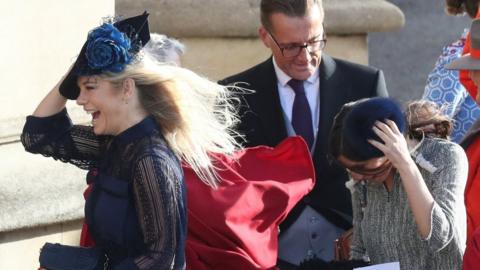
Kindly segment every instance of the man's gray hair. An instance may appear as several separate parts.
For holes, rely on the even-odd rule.
[[[169,37],[165,35],[156,33],[151,33],[150,40],[144,48],[144,51],[148,53],[157,61],[163,63],[176,62],[175,56],[179,57],[185,53],[185,46],[181,42],[174,38]]]

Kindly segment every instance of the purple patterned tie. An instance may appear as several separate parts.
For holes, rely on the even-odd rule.
[[[295,94],[292,111],[292,125],[297,135],[299,135],[303,137],[310,149],[313,145],[314,137],[312,123],[312,117],[310,108],[306,97],[305,92],[303,85],[303,81],[292,79],[287,84],[294,90]]]

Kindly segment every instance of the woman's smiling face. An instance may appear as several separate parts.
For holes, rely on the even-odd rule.
[[[127,106],[125,106],[124,96],[121,90],[116,88],[108,81],[98,76],[82,76],[78,78],[77,83],[80,89],[79,95],[76,101],[78,105],[82,106],[86,112],[92,115],[92,123],[95,135],[117,135],[127,128],[125,125],[125,121],[122,120],[126,114]]]

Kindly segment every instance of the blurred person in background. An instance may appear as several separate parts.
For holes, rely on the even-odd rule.
[[[445,68],[445,65],[467,53],[469,46],[466,41],[469,32],[466,28],[459,39],[444,47],[442,53],[437,60],[434,68],[428,76],[423,96],[423,99],[429,100],[439,104],[448,116],[454,120],[454,128],[451,135],[452,141],[459,142],[470,128],[473,122],[480,118],[480,108],[472,97],[469,95],[464,86],[460,81],[460,77],[465,76],[457,70],[449,70]],[[448,15],[466,15],[473,19],[476,17],[480,0],[446,0],[446,11]]]
[[[144,52],[148,53],[155,59],[161,63],[175,64],[173,65],[181,66],[181,58],[185,51],[185,46],[178,40],[174,38],[161,34],[155,33],[151,33],[151,37],[149,41],[144,48]]]
[[[468,179],[465,191],[465,204],[467,209],[468,227],[467,249],[464,259],[464,270],[478,269],[480,259],[480,193],[480,120],[477,120],[460,143],[467,153],[469,164],[469,170]],[[480,105],[480,93],[479,89],[480,85],[480,19],[476,19],[472,23],[470,31],[470,39],[468,40],[470,47],[470,52],[462,57],[457,59],[449,64],[447,68],[456,70],[460,70],[468,74],[471,84],[465,85],[472,98]]]

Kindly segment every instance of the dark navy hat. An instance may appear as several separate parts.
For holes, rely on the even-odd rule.
[[[343,124],[343,129],[342,133],[343,137],[343,149],[342,154],[351,160],[362,161],[383,156],[382,152],[368,142],[369,138],[377,141],[383,141],[376,135],[372,129],[376,121],[384,122],[387,119],[392,120],[397,126],[399,130],[403,133],[405,129],[405,119],[401,108],[393,99],[387,98],[378,97],[367,99],[354,104],[345,117]]]
[[[106,72],[110,72],[117,73],[122,71],[126,65],[132,62],[140,50],[150,39],[150,35],[148,23],[148,12],[142,14],[112,23],[105,23],[89,32],[88,37],[71,69],[62,82],[59,88],[61,94],[68,99],[74,100],[78,97],[80,89],[77,84],[77,80],[79,76],[97,75]]]

